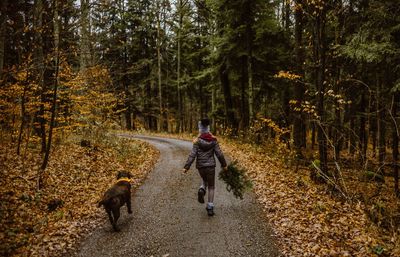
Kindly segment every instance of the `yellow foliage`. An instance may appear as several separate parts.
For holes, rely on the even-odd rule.
[[[115,112],[119,100],[110,89],[112,88],[112,82],[108,69],[102,66],[95,66],[87,69],[81,73],[75,71],[67,61],[65,56],[61,54],[59,66],[59,80],[56,111],[57,111],[56,120],[57,131],[66,132],[86,127],[91,128],[98,125],[107,126],[107,122],[111,121],[113,116],[119,115]],[[39,128],[38,119],[43,118],[47,126],[50,121],[52,104],[49,98],[53,92],[53,88],[50,82],[44,89],[38,82],[31,56],[26,56],[22,64],[11,68],[8,73],[13,80],[6,81],[0,89],[0,122],[7,125],[7,129],[13,135],[17,135],[23,120],[30,123],[24,124],[28,134],[31,128]],[[53,60],[47,55],[45,64],[51,64]],[[39,110],[43,108],[44,113],[39,116]],[[42,95],[45,95],[47,99],[44,102]]]
[[[292,109],[297,112],[301,112],[310,115],[312,118],[317,119],[319,117],[316,110],[316,106],[307,101],[304,101],[300,102],[296,100],[290,100],[289,103],[290,104]]]
[[[274,75],[275,78],[281,78],[291,80],[298,80],[302,77],[301,76],[293,73],[291,73],[288,71],[279,71],[279,73]]]
[[[260,118],[261,121],[268,127],[273,129],[273,131],[279,135],[282,135],[289,132],[291,131],[289,129],[281,128],[272,120],[268,118]]]
[[[131,183],[133,187],[139,186],[155,163],[158,154],[157,150],[146,143],[111,137],[106,139],[107,141],[92,148],[82,147],[75,143],[62,144],[55,150],[47,168],[46,187],[38,192],[36,187],[37,165],[40,160],[41,156],[35,152],[28,151],[25,157],[16,155],[12,146],[1,142],[0,147],[0,158],[4,167],[0,181],[0,189],[2,213],[2,220],[7,222],[0,222],[0,256],[61,256],[63,251],[69,250],[89,231],[95,228],[106,214],[99,210],[96,203],[108,187],[115,182],[116,172],[121,169],[130,171],[133,175]],[[55,210],[49,210],[49,203],[57,199],[63,202]],[[36,137],[30,142],[33,142],[40,139]]]

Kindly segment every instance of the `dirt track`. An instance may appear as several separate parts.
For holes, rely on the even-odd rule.
[[[129,216],[124,206],[119,223],[122,232],[114,233],[108,221],[96,230],[82,243],[77,255],[82,257],[97,256],[125,256],[169,256],[173,257],[206,256],[279,256],[279,253],[273,243],[271,232],[262,216],[262,212],[253,195],[248,193],[243,201],[235,199],[231,193],[227,192],[223,184],[217,178],[215,202],[215,217],[208,217],[204,205],[197,202],[197,190],[200,182],[200,178],[193,164],[191,169],[185,176],[181,171],[191,147],[191,143],[185,141],[152,137],[137,136],[137,138],[147,141],[160,150],[160,158],[154,170],[149,175],[144,184],[137,189],[133,197],[133,214]]]

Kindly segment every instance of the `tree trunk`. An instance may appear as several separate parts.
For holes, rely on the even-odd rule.
[[[309,124],[311,124],[311,149],[314,150],[316,141],[316,125],[314,121],[313,121]]]
[[[127,75],[128,71],[128,61],[127,36],[127,32],[126,30],[127,26],[125,20],[123,20],[122,32],[123,42],[123,58],[122,75],[121,82],[125,95],[125,102],[124,102],[126,110],[125,111],[125,117],[126,129],[128,130],[132,130],[133,125],[132,124],[132,95],[129,87],[129,83]],[[121,8],[122,16],[125,16],[126,13],[125,8],[125,3],[123,0],[121,3]]]
[[[351,112],[351,114],[350,114],[352,118],[350,120],[350,127],[349,144],[349,152],[354,158],[353,154],[354,156],[356,149],[356,126],[354,118],[355,114],[354,116],[353,108],[350,108]]]
[[[8,0],[2,0],[0,7],[1,12],[0,13],[0,81],[1,81],[3,72],[4,62],[4,58],[5,53],[4,49],[5,45],[6,21],[6,9],[8,4]]]
[[[384,175],[384,162],[386,153],[385,136],[386,132],[385,121],[385,111],[384,104],[382,104],[382,87],[381,80],[378,79],[377,92],[377,133],[378,141],[377,139],[378,147],[378,161],[380,169],[379,170],[380,175]]]
[[[359,111],[360,119],[360,128],[359,135],[360,137],[359,142],[360,160],[364,160],[365,161],[367,157],[367,150],[368,144],[366,128],[366,119],[365,115],[366,111],[366,103],[365,94],[364,89],[361,95],[361,99]]]
[[[343,142],[342,129],[341,113],[339,109],[336,109],[335,112],[335,122],[336,126],[334,140],[334,145],[335,157],[336,161],[340,161],[340,154],[342,147]]]
[[[162,97],[162,91],[161,70],[161,40],[160,29],[161,31],[160,24],[160,11],[161,13],[159,0],[157,2],[158,9],[157,12],[157,62],[158,66],[157,67],[158,85],[159,105],[159,111],[158,130],[159,132],[163,130],[163,118]]]
[[[327,174],[328,170],[327,161],[327,140],[326,135],[324,102],[325,86],[325,71],[326,51],[325,40],[326,42],[325,33],[325,23],[326,15],[325,10],[321,10],[321,13],[316,17],[315,30],[314,36],[315,38],[316,68],[316,88],[318,93],[317,98],[317,111],[319,118],[318,131],[317,135],[318,139],[319,153],[320,164],[320,168],[323,173]]]
[[[252,58],[252,53],[251,48],[248,53],[247,62],[248,83],[248,94],[249,114],[249,118],[250,124],[253,123],[255,117],[254,114],[253,105],[254,107],[254,102],[253,83],[253,77]]]
[[[340,160],[340,155],[344,139],[343,123],[342,118],[342,114],[339,101],[335,101],[334,107],[335,107],[334,114],[335,112],[334,123],[335,129],[334,131],[333,142],[335,154],[334,157],[338,163]],[[341,89],[342,65],[341,67],[342,60],[337,57],[333,59],[333,64],[335,73],[333,77],[334,79],[334,93],[337,94],[341,93]],[[344,16],[341,11],[338,15],[338,27],[335,31],[335,44],[340,45],[344,44],[343,40],[344,28]],[[338,8],[343,9],[343,4],[341,0],[338,3]]]
[[[80,21],[80,30],[81,34],[80,43],[80,71],[84,71],[88,66],[90,66],[91,61],[90,42],[90,19],[89,15],[90,11],[89,0],[80,0],[80,8],[81,12]]]
[[[233,107],[233,102],[231,94],[231,90],[228,72],[226,63],[225,59],[219,69],[220,80],[221,82],[225,103],[225,110],[228,126],[228,127],[232,129],[233,134],[236,134],[238,126]]]
[[[47,146],[41,169],[39,176],[38,183],[38,187],[40,190],[43,186],[43,174],[47,166],[49,159],[52,141],[53,128],[55,127],[56,110],[57,100],[57,91],[59,83],[59,59],[60,55],[59,51],[60,33],[60,29],[58,11],[58,0],[54,0],[54,15],[53,19],[54,29],[54,63],[55,67],[54,76],[54,84],[52,100],[51,114],[51,118],[50,122],[48,139]]]
[[[38,132],[41,138],[41,151],[43,154],[46,150],[46,137],[45,116],[44,118],[45,111],[45,107],[44,107],[46,99],[45,95],[46,93],[46,87],[44,81],[45,65],[44,61],[43,44],[43,40],[42,35],[44,27],[43,26],[43,11],[44,7],[43,4],[43,0],[35,0],[34,5],[34,61],[35,73],[36,77],[35,80],[39,86],[40,90],[40,101],[41,101],[39,109],[36,115],[36,119],[40,125]]]
[[[250,119],[248,107],[250,106],[249,104],[250,96],[246,96],[246,89],[250,89],[248,87],[248,81],[249,83],[248,77],[247,62],[247,58],[243,56],[240,60],[241,64],[240,63],[241,69],[240,88],[241,92],[240,103],[240,122],[239,129],[244,130],[248,128],[249,126]]]
[[[182,131],[183,123],[183,119],[182,100],[180,80],[181,64],[181,32],[183,21],[182,0],[178,0],[178,4],[179,22],[177,34],[177,82],[178,112],[178,116],[177,131],[175,132],[181,133]]]
[[[25,127],[25,123],[26,117],[25,118],[26,108],[25,110],[26,95],[28,86],[29,85],[25,84],[21,101],[21,121],[18,138],[17,147],[17,155],[20,155],[20,148],[22,140],[23,131]]]
[[[304,80],[304,71],[303,64],[305,60],[303,41],[303,12],[301,8],[295,8],[295,42],[296,64],[296,73],[301,76],[301,79]],[[294,145],[296,149],[298,155],[302,156],[301,149],[306,147],[305,118],[303,112],[299,112],[294,115],[293,130]],[[296,101],[296,106],[301,108],[302,103],[304,98],[305,89],[303,81],[298,81],[300,82],[295,82],[294,93],[294,98]],[[298,5],[303,4],[303,0],[297,0],[295,4]]]
[[[393,141],[392,142],[392,146],[393,166],[394,188],[395,194],[399,197],[400,197],[399,184],[399,164],[400,166],[399,159],[399,128],[397,122],[397,113],[398,105],[400,101],[400,94],[398,93],[394,93],[393,97],[392,112],[393,125],[392,134]]]
[[[249,121],[246,127],[250,124],[252,124],[254,120],[254,100],[253,73],[253,30],[252,26],[254,17],[252,10],[251,1],[247,1],[246,8],[247,17],[246,28],[247,53],[247,59],[246,57],[247,65],[246,63],[247,68],[248,90],[248,117]]]
[[[290,23],[290,12],[291,8],[290,4],[290,0],[283,0],[283,6],[282,15],[284,27],[286,31],[289,31]]]
[[[216,106],[217,90],[217,86],[215,82],[212,86],[212,97],[211,101],[212,117],[212,123],[211,127],[212,131],[215,135],[217,134],[216,125]]]
[[[125,109],[126,107],[125,113],[124,111],[125,117],[126,129],[128,130],[132,130],[132,109],[131,105],[132,99],[131,93],[130,93],[128,85],[124,79],[123,81],[123,85],[125,93]]]
[[[343,130],[342,119],[342,114],[340,108],[340,104],[336,101],[335,100],[334,107],[334,124],[332,124],[333,132],[333,143],[332,143],[334,147],[334,158],[338,163],[340,160],[340,154],[342,147],[344,134]],[[334,87],[334,91],[336,94],[340,93],[340,87],[339,83],[340,79],[340,68],[336,69],[337,74],[335,74]]]

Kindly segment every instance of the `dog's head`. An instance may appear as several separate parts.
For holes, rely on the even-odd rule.
[[[130,172],[126,171],[119,171],[117,175],[117,179],[124,178],[130,178],[128,179],[132,178],[132,174]]]

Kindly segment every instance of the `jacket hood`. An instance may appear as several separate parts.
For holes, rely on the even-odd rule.
[[[199,137],[204,140],[209,141],[217,141],[216,137],[214,137],[211,133],[207,132],[209,133],[202,133]]]
[[[212,140],[213,141],[204,140],[204,139],[200,137],[197,142],[197,143],[199,146],[199,148],[205,151],[206,151],[214,147],[216,143],[216,141]]]

